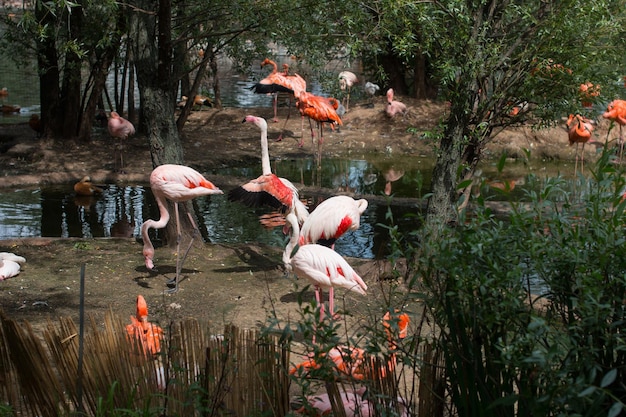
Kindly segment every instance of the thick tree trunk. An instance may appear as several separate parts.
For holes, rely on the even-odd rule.
[[[43,136],[53,139],[60,136],[60,132],[62,128],[61,118],[57,117],[60,113],[60,74],[58,64],[58,56],[54,38],[49,37],[37,38],[36,50],[37,48],[37,60],[40,73],[39,81],[40,89],[41,118],[43,129]],[[37,1],[35,11],[37,20],[43,25],[48,24],[53,26],[54,18],[40,1]]]
[[[69,50],[65,53],[63,69],[63,80],[61,94],[61,108],[64,116],[63,121],[62,137],[69,139],[76,139],[78,136],[82,111],[81,106],[82,63],[80,56],[72,50]],[[77,7],[78,12],[68,14],[69,39],[77,39],[82,32],[83,11],[81,5]]]
[[[455,116],[453,112],[447,122],[444,136],[441,141],[437,159],[432,175],[431,196],[428,202],[426,219],[424,227],[427,234],[436,237],[440,228],[456,220],[457,213],[456,209],[457,195],[458,174],[464,151],[464,122]]]
[[[137,13],[131,26],[133,53],[140,97],[143,126],[149,144],[153,167],[165,164],[183,164],[183,151],[175,121],[175,108],[176,86],[171,73],[171,36],[169,24],[171,11],[168,0],[160,0],[158,11],[155,2],[148,0],[140,0],[136,3],[140,9],[156,13]],[[193,229],[187,213],[192,209],[191,204],[179,204],[182,236],[182,242],[187,241],[191,236]],[[166,230],[167,244],[176,245],[176,221],[170,221]],[[173,205],[170,201],[168,208],[173,217],[174,212]]]

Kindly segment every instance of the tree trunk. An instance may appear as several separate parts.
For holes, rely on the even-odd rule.
[[[133,53],[142,111],[143,130],[146,133],[150,149],[153,167],[165,164],[183,164],[183,151],[175,121],[175,108],[176,86],[171,73],[171,36],[169,24],[171,20],[169,0],[160,0],[158,11],[155,2],[148,0],[138,0],[137,5],[140,9],[156,13],[136,13],[131,26]],[[182,241],[189,239],[193,231],[192,225],[187,214],[191,205],[179,203],[181,225]],[[165,232],[169,245],[176,244],[176,221],[170,221]],[[173,204],[169,201],[168,209],[173,216]]]
[[[452,109],[441,141],[437,159],[432,175],[431,196],[428,202],[426,218],[424,226],[426,233],[436,238],[439,229],[447,224],[456,220],[456,211],[458,174],[464,151],[464,128],[466,123],[455,115],[454,109]]]
[[[64,57],[63,74],[63,80],[61,94],[61,107],[64,117],[62,118],[63,122],[62,137],[68,139],[77,139],[79,130],[82,110],[81,107],[82,61],[79,55],[73,50],[67,50]],[[76,39],[82,32],[82,19],[83,13],[82,6],[78,6],[74,13],[68,13],[69,39]]]
[[[437,85],[432,82],[428,75],[429,74],[427,66],[427,57],[422,54],[418,54],[415,59],[414,80],[415,98],[420,99],[435,99],[437,95]]]
[[[40,88],[41,119],[43,128],[43,136],[48,137],[53,139],[59,136],[62,126],[60,120],[62,119],[56,116],[60,114],[59,100],[60,96],[60,74],[58,66],[58,58],[55,40],[51,37],[39,37],[36,42],[38,68],[40,72],[39,82]],[[53,27],[55,17],[51,15],[41,1],[37,1],[35,10],[36,18],[42,26],[48,24]]]
[[[399,95],[408,95],[408,88],[406,82],[406,76],[405,67],[397,56],[390,54],[387,54],[380,56],[379,61],[385,72],[389,76],[388,85],[389,87],[394,89],[394,94]]]

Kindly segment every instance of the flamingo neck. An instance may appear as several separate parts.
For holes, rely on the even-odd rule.
[[[290,239],[284,250],[283,255],[283,262],[287,270],[290,270],[291,258],[291,254],[293,250],[300,241],[300,227],[296,216],[292,211],[286,216],[285,220],[288,226],[291,227],[291,232]]]
[[[158,221],[150,219],[144,222],[141,227],[141,231],[143,242],[144,242],[143,253],[145,260],[146,267],[151,271],[154,267],[153,262],[154,252],[154,248],[149,236],[149,229],[152,228],[159,229],[165,227],[169,221],[170,215],[165,204],[164,199],[158,192],[154,194],[159,209],[160,217]]]
[[[267,126],[261,126],[261,147],[262,167],[263,175],[267,175],[272,173],[271,168],[268,147]]]

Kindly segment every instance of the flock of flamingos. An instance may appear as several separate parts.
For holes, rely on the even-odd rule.
[[[340,195],[331,197],[320,203],[311,213],[298,197],[298,189],[288,180],[272,173],[269,156],[266,120],[249,114],[243,121],[259,128],[261,139],[262,175],[230,191],[227,198],[251,207],[268,206],[279,210],[285,218],[284,232],[291,237],[284,250],[282,259],[286,270],[308,280],[315,289],[315,299],[320,312],[320,319],[324,317],[323,291],[328,291],[329,315],[334,316],[334,287],[342,288],[365,295],[368,286],[343,257],[333,250],[335,241],[345,233],[359,228],[361,216],[368,206],[367,200]],[[148,270],[154,270],[155,251],[149,236],[149,230],[164,228],[171,218],[165,200],[173,201],[178,235],[176,275],[168,284],[168,293],[176,293],[185,256],[180,256],[180,229],[178,204],[201,196],[223,194],[221,190],[198,172],[188,166],[168,164],[155,167],[150,176],[150,186],[160,212],[159,220],[146,220],[141,227],[144,261]],[[274,117],[276,122],[277,100],[278,93],[287,93],[294,97],[300,114],[319,124],[318,159],[321,151],[323,124],[342,125],[341,116],[349,107],[350,90],[358,81],[356,75],[346,70],[339,74],[340,88],[347,91],[345,108],[337,99],[318,96],[306,91],[306,82],[297,74],[290,75],[288,64],[283,64],[283,71],[279,72],[275,62],[265,59],[260,66],[271,65],[273,69],[269,75],[251,88],[254,93],[273,95]],[[137,300],[137,314],[127,329],[130,335],[140,336],[150,354],[156,354],[160,349],[161,329],[147,322],[147,305],[140,295]],[[582,142],[583,156],[585,143],[592,142],[593,122],[579,114],[570,115],[566,123],[570,145],[576,144],[576,165],[578,161],[578,144]],[[111,112],[108,122],[110,136],[122,141],[135,133],[134,125],[115,112]],[[620,125],[620,144],[623,144],[622,128],[626,123],[626,100],[613,100],[602,116]],[[25,259],[10,253],[0,253],[0,280],[16,275]],[[391,117],[407,113],[406,105],[393,99],[393,89],[387,91],[386,113]],[[74,186],[77,194],[90,195],[101,191],[86,177]],[[403,314],[398,317],[401,338],[408,324],[408,316]],[[328,405],[322,404],[319,395],[310,403],[322,413]],[[380,87],[368,82],[364,90],[373,97]],[[345,393],[346,402],[352,394],[353,409],[358,393]],[[314,363],[300,364],[298,369],[315,367]],[[342,364],[344,355],[340,352],[335,355]],[[315,132],[311,124],[311,139],[315,142]],[[124,169],[123,156],[120,154],[120,168]],[[581,155],[581,171],[584,162]],[[386,328],[390,319],[387,315]],[[620,158],[623,149],[620,145]],[[190,215],[193,226],[197,228]]]
[[[259,129],[261,138],[262,164],[262,175],[230,191],[227,198],[251,207],[268,206],[279,210],[285,218],[284,232],[291,235],[283,253],[283,262],[286,270],[308,280],[315,289],[315,298],[320,310],[320,320],[324,317],[323,291],[329,291],[329,315],[334,316],[334,287],[343,288],[365,295],[368,286],[343,257],[334,251],[334,241],[347,232],[359,228],[361,216],[368,206],[367,200],[338,195],[325,200],[310,213],[299,197],[297,188],[288,180],[272,173],[269,156],[266,120],[249,114],[243,121]],[[161,214],[158,220],[147,219],[141,226],[144,262],[148,270],[155,270],[154,260],[155,252],[148,230],[165,228],[171,217],[166,201],[174,202],[174,213],[177,229],[177,255],[176,275],[168,284],[168,293],[178,292],[180,275],[185,256],[193,242],[194,233],[185,252],[180,252],[180,229],[179,204],[201,196],[223,194],[221,190],[196,170],[182,165],[167,164],[156,167],[150,175],[150,186]],[[273,95],[275,121],[278,93],[287,93],[294,97],[300,114],[319,123],[318,156],[321,152],[323,124],[342,125],[341,116],[349,106],[350,88],[359,81],[354,73],[346,71],[339,74],[340,88],[347,91],[346,107],[336,99],[318,96],[306,91],[306,82],[298,75],[289,75],[286,63],[283,72],[279,72],[275,63],[267,58],[260,66],[271,65],[274,71],[250,89],[255,93]],[[155,355],[161,350],[162,328],[149,323],[146,301],[140,294],[137,298],[137,312],[126,329],[130,336],[139,338],[148,354]],[[135,127],[113,110],[108,119],[109,134],[118,141],[115,148],[119,153],[119,170],[124,170],[123,142],[135,133]],[[0,279],[17,275],[24,258],[4,252],[0,257]],[[393,89],[387,92],[386,112],[390,117],[406,113],[406,105],[393,99]],[[78,195],[93,195],[103,191],[85,177],[73,187]],[[342,393],[343,399],[352,399],[351,409],[355,410],[357,396],[363,393]],[[312,406],[323,411],[330,404],[325,404],[317,397],[310,401]],[[380,87],[368,82],[364,90],[373,96]],[[405,330],[409,317],[404,314],[397,318]],[[310,369],[316,366],[314,361],[299,365],[298,369]],[[351,355],[363,356],[361,351],[352,350]],[[315,142],[315,132],[311,124],[311,139]],[[330,355],[336,359],[344,355],[335,353]],[[191,223],[197,232],[197,227],[190,214]],[[384,323],[389,330],[389,316]]]

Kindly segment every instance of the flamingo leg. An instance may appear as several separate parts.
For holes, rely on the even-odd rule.
[[[319,121],[319,127],[320,133],[318,141],[317,158],[317,167],[320,168],[321,166],[322,147],[323,145],[323,123]]]
[[[278,138],[275,140],[278,142],[282,141],[283,135],[285,129],[290,116],[291,104],[291,95],[289,99],[288,113],[285,121]]]
[[[182,271],[183,266],[187,256],[193,244],[196,235],[199,234],[199,230],[190,212],[187,213],[190,221],[194,229],[191,238],[187,247],[181,259],[179,251],[179,243],[181,239],[181,234],[180,229],[178,225],[178,204],[176,204],[177,228],[178,233],[177,242],[177,268],[176,277],[174,281],[172,280],[168,281],[168,285],[174,284],[173,288],[167,290],[168,293],[174,293],[178,291],[179,276]]]
[[[277,113],[277,109],[278,93],[273,93],[273,101],[274,113],[274,117],[273,121],[276,122],[278,122]]]
[[[120,173],[125,174],[124,165],[123,155],[124,149],[124,145],[123,140],[120,140]]]
[[[575,160],[575,170],[574,174],[576,175],[577,171],[578,157],[578,143],[576,143]]]
[[[584,173],[584,150],[585,144],[584,141],[582,145],[581,156],[581,174]]]
[[[176,245],[176,254],[177,258],[176,267],[176,273],[173,284],[174,284],[173,288],[170,288],[165,292],[170,293],[176,293],[178,290],[178,285],[181,266],[180,261],[180,242],[181,238],[180,221],[179,215],[178,202],[174,203],[175,211],[175,216],[177,232]],[[171,280],[168,284],[172,284]]]

